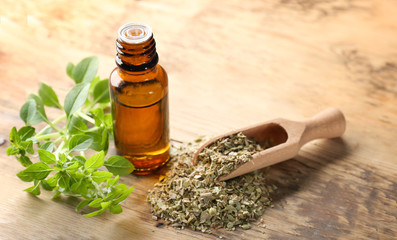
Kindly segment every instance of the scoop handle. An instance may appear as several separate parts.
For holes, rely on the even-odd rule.
[[[314,116],[310,119],[304,122],[306,126],[301,139],[300,144],[301,146],[310,141],[315,139],[322,138],[333,138],[342,136],[345,131],[346,127],[346,122],[345,118],[343,114],[339,109],[335,108],[329,108]]]

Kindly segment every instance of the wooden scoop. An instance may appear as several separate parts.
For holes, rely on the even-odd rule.
[[[227,133],[213,138],[208,141],[197,150],[193,158],[193,162],[195,166],[199,154],[204,148],[212,144],[217,140],[239,132],[241,132],[249,138],[255,139],[261,146],[267,139],[272,139],[273,146],[255,154],[250,161],[243,164],[227,175],[220,176],[219,180],[224,181],[262,168],[287,160],[296,156],[303,145],[312,140],[322,138],[333,138],[342,136],[345,130],[346,122],[343,113],[338,109],[332,107],[321,112],[308,120],[300,122],[283,119],[275,119],[271,121]]]

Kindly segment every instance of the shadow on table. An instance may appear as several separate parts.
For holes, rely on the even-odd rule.
[[[317,174],[321,172],[323,168],[330,164],[334,164],[339,161],[341,161],[350,154],[350,149],[346,142],[341,138],[336,138],[334,139],[326,139],[317,141],[310,145],[310,150],[306,150],[307,148],[303,147],[303,148],[296,157],[290,160],[271,166],[268,172],[268,179],[270,184],[274,184],[278,189],[272,195],[273,202],[276,207],[278,205],[282,207],[283,203],[283,199],[295,193],[310,184]]]

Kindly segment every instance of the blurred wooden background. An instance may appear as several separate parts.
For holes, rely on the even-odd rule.
[[[343,139],[319,140],[305,146],[296,158],[270,168],[269,179],[280,188],[273,196],[275,208],[267,210],[262,218],[267,227],[257,226],[247,231],[239,230],[232,232],[218,229],[212,236],[189,230],[176,230],[171,227],[158,228],[145,201],[147,191],[157,180],[158,176],[144,177],[126,176],[122,182],[135,186],[134,192],[124,203],[124,212],[116,217],[109,214],[93,218],[84,218],[73,210],[76,204],[76,199],[50,200],[51,193],[44,193],[38,198],[21,191],[30,185],[19,180],[15,175],[21,168],[18,162],[4,153],[9,141],[0,146],[0,239],[215,239],[221,236],[225,239],[393,239],[397,233],[397,2],[393,0],[255,0],[248,1],[206,0],[142,0],[138,1],[124,0],[105,1],[49,0],[0,0],[0,135],[6,139],[12,126],[22,127],[23,123],[19,118],[19,109],[29,94],[37,91],[41,81],[53,86],[62,99],[74,83],[66,76],[65,69],[67,62],[77,62],[86,56],[97,55],[100,60],[99,75],[106,78],[114,67],[115,43],[118,28],[125,23],[134,21],[148,23],[153,28],[161,63],[169,74],[170,88],[171,138],[181,141],[191,140],[200,135],[211,135],[278,117],[300,120],[311,116],[329,106],[339,107],[347,117],[347,130]],[[60,113],[55,110],[49,110],[50,118]]]

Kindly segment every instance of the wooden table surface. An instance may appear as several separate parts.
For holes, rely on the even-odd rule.
[[[262,218],[267,228],[255,226],[251,229],[234,231],[218,230],[211,235],[189,230],[177,230],[167,226],[159,228],[151,217],[150,208],[145,201],[147,192],[157,180],[157,176],[143,177],[129,176],[122,179],[124,183],[135,186],[135,190],[123,204],[124,212],[119,215],[105,214],[91,219],[73,211],[77,201],[69,197],[51,201],[51,193],[43,192],[38,198],[21,190],[31,185],[19,180],[15,174],[23,169],[14,158],[6,156],[5,151],[10,142],[0,145],[0,239],[215,239],[221,236],[225,239],[394,239],[397,235],[397,5],[396,0],[261,0],[243,1],[217,0],[171,1],[151,0],[133,1],[129,0],[95,1],[62,0],[56,1],[43,0],[29,1],[0,0],[0,135],[7,139],[12,126],[24,126],[19,117],[19,109],[30,93],[37,93],[39,82],[46,82],[55,88],[62,100],[73,84],[66,75],[65,68],[68,62],[77,62],[86,56],[97,55],[100,61],[99,75],[106,78],[114,67],[116,31],[122,24],[133,21],[144,22],[152,26],[156,39],[161,63],[168,72],[170,83],[170,122],[172,139],[183,141],[191,140],[201,135],[211,135],[280,117],[299,120],[309,117],[330,106],[340,107],[347,119],[347,130],[342,139],[318,140],[305,145],[297,157],[269,168],[269,180],[280,188],[273,194],[274,208],[266,210]],[[50,109],[49,115],[52,119],[60,113]]]

